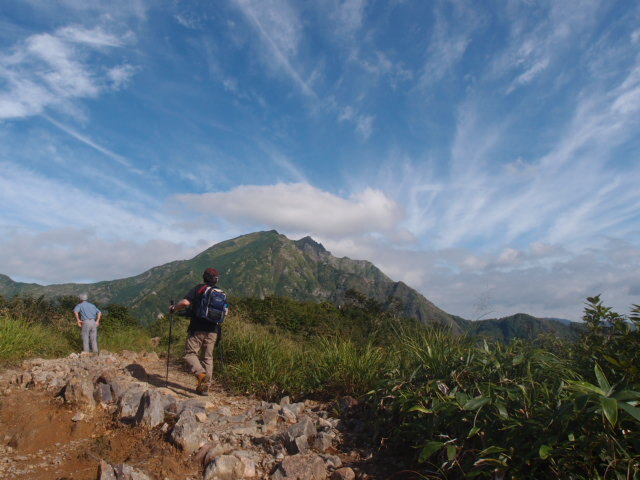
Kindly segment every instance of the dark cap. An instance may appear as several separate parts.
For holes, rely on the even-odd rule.
[[[203,273],[203,280],[207,283],[216,283],[219,276],[219,272],[214,268],[206,268]]]

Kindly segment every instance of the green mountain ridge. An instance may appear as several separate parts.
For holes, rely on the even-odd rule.
[[[563,319],[551,318],[539,318],[523,313],[518,313],[513,315],[497,319],[488,319],[472,321],[466,320],[458,321],[462,329],[468,334],[506,342],[512,339],[518,338],[523,339],[531,339],[543,334],[551,334],[561,338],[574,339],[578,337],[582,332],[584,328],[583,324]]]
[[[75,295],[87,291],[92,299],[102,304],[116,303],[126,305],[144,323],[150,323],[167,310],[170,299],[178,300],[195,284],[200,282],[203,269],[212,266],[220,271],[220,285],[230,296],[263,298],[269,296],[284,296],[299,300],[328,301],[337,305],[343,303],[347,290],[355,290],[366,296],[390,304],[395,298],[403,307],[403,314],[424,323],[436,323],[448,326],[455,332],[460,332],[459,317],[455,317],[440,309],[422,295],[402,282],[394,282],[371,262],[334,257],[321,244],[308,237],[293,241],[273,230],[248,234],[216,244],[189,260],[175,261],[155,267],[133,277],[87,284],[69,283],[44,286],[36,284],[15,282],[5,275],[0,275],[0,295],[7,297],[22,295],[53,297],[64,295]]]

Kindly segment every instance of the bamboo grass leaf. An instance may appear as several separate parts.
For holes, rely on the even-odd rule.
[[[548,445],[544,444],[540,446],[539,451],[539,455],[542,460],[546,459],[550,456],[552,451],[552,447]]]
[[[422,463],[428,460],[432,455],[438,451],[445,445],[444,442],[438,441],[429,441],[423,448],[419,456],[418,462]]]
[[[617,405],[632,416],[636,421],[640,422],[640,408],[634,407],[626,403],[622,402],[621,402]]]
[[[608,381],[605,375],[600,366],[596,362],[594,369],[596,377],[596,378],[601,389],[605,392],[609,392],[611,388],[611,386]],[[604,395],[606,396],[610,395],[608,393]]]
[[[447,457],[448,461],[451,461],[455,459],[457,451],[457,449],[455,445],[448,445],[447,448]]]
[[[616,426],[618,415],[618,403],[616,399],[607,397],[600,397],[599,399],[603,412],[605,416],[612,426]]]
[[[490,398],[481,396],[472,399],[467,402],[463,407],[464,410],[477,410],[490,402]]]

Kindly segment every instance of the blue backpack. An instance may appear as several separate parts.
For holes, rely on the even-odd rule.
[[[220,289],[208,285],[204,285],[198,291],[199,297],[199,301],[196,306],[195,315],[197,319],[217,324],[223,323],[227,304],[226,294]]]

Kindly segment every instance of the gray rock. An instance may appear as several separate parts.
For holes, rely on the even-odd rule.
[[[299,403],[295,403],[286,405],[283,405],[283,409],[287,409],[294,413],[297,416],[301,414],[304,411],[305,407],[304,403],[300,402]]]
[[[306,435],[308,439],[316,436],[317,432],[316,428],[312,419],[306,415],[300,417],[299,421],[295,424],[289,427],[286,432],[288,434],[294,438],[296,438],[302,435]]]
[[[290,397],[289,396],[285,396],[280,400],[280,404],[281,406],[288,405],[291,403]]]
[[[115,472],[112,466],[103,460],[101,460],[98,469],[98,480],[117,480]]]
[[[78,377],[72,377],[66,384],[64,391],[64,401],[80,408],[92,410],[95,406],[95,401],[93,397],[93,386],[91,382],[88,378]]]
[[[284,419],[289,423],[295,423],[297,422],[297,418],[295,414],[290,410],[283,407],[280,411]]]
[[[317,454],[308,454],[304,455],[295,455],[285,458],[280,464],[271,476],[271,480],[325,480],[327,473],[324,461]]]
[[[149,476],[140,471],[135,469],[127,464],[120,464],[114,466],[114,470],[116,475],[116,480],[153,480]]]
[[[333,472],[331,476],[331,480],[355,480],[356,474],[351,468],[347,467],[343,467],[338,469]]]
[[[137,384],[132,384],[129,389],[126,390],[119,399],[118,404],[118,418],[123,419],[132,418],[137,414],[141,399],[145,391],[142,387]]]
[[[289,427],[283,434],[283,438],[285,446],[290,454],[303,454],[309,452],[309,441],[313,442],[317,433],[315,426],[310,417],[306,416],[302,416],[299,422]]]
[[[302,435],[288,441],[287,446],[289,453],[294,454],[298,453],[303,454],[308,453],[310,449],[308,439],[306,435]]]
[[[339,456],[335,455],[330,455],[324,454],[326,455],[321,455],[321,457],[324,461],[328,468],[329,467],[335,469],[342,467],[342,461]]]
[[[202,424],[197,421],[193,415],[181,415],[171,432],[170,437],[172,441],[184,451],[189,454],[197,450],[200,446],[202,433]]]
[[[264,431],[269,432],[276,430],[279,422],[280,416],[276,410],[272,409],[269,409],[264,411],[262,415],[262,420]]]
[[[323,453],[330,449],[332,445],[332,435],[325,432],[320,432],[316,437],[313,444],[313,448],[319,452]]]
[[[108,404],[112,402],[113,398],[112,391],[110,385],[103,383],[99,383],[95,385],[93,394],[94,400],[98,403]]]
[[[204,480],[231,480],[239,478],[243,478],[245,469],[242,461],[234,455],[221,455],[207,465],[204,475]]]
[[[233,450],[233,448],[231,445],[223,444],[219,444],[209,448],[206,453],[203,460],[203,465],[208,465],[212,462],[218,457],[222,455],[227,454]]]
[[[321,417],[318,420],[318,426],[326,430],[333,428],[333,426],[331,422],[325,418]]]
[[[199,412],[206,413],[207,402],[205,400],[194,398],[183,401],[177,407],[177,413],[179,416],[188,415],[194,415]]]
[[[131,386],[131,382],[121,380],[114,380],[107,383],[111,388],[115,402],[116,401],[117,403]]]
[[[152,428],[164,422],[164,412],[165,398],[162,394],[155,390],[145,391],[141,398],[135,419],[136,424],[143,425],[147,427]]]

